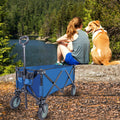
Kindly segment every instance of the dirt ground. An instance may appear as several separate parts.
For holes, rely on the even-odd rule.
[[[76,80],[75,84],[77,89],[76,95],[75,96],[71,96],[70,91],[71,93],[71,86],[66,87],[65,92],[64,94],[58,92],[52,95],[48,96],[46,103],[49,105],[47,118],[44,120],[120,120],[120,70],[120,66],[113,66],[109,67],[99,66],[89,66],[85,65],[87,66],[77,66],[76,69]],[[38,106],[36,105],[36,101],[32,96],[28,95],[28,109],[25,109],[25,105],[24,103],[25,99],[24,94],[21,94],[21,103],[19,107],[13,111],[10,107],[9,103],[12,97],[15,90],[15,81],[8,81],[4,82],[4,80],[0,82],[0,120],[38,120],[37,112],[38,110]]]

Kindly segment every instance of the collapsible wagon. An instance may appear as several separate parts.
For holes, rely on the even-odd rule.
[[[42,119],[46,118],[48,111],[48,104],[45,102],[47,97],[52,94],[58,91],[64,92],[64,88],[69,85],[72,85],[71,91],[71,95],[75,95],[76,91],[76,88],[74,83],[75,79],[75,70],[74,66],[62,65],[50,65],[34,66],[26,67],[25,64],[25,45],[28,43],[29,39],[27,36],[22,36],[24,37],[20,37],[19,42],[22,45],[23,49],[23,55],[24,67],[17,67],[16,70],[16,85],[15,96],[13,96],[10,102],[10,107],[13,109],[17,108],[20,104],[21,101],[20,96],[20,95],[23,91],[25,94],[25,105],[27,109],[27,94],[29,94],[33,96],[36,100],[38,106],[39,104],[38,116],[41,120]]]

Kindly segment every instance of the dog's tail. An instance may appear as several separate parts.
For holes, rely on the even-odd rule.
[[[111,61],[113,62],[102,63],[105,65],[115,65],[120,64],[120,61]]]

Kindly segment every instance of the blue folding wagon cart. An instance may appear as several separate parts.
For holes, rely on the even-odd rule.
[[[67,66],[69,65],[50,65],[34,66],[26,67],[25,64],[25,45],[29,42],[29,38],[26,36],[22,36],[24,37],[20,37],[19,42],[22,46],[23,48],[23,55],[24,67],[17,67],[16,70],[16,85],[15,96],[13,96],[10,102],[10,107],[13,109],[17,108],[20,104],[21,101],[20,96],[20,95],[23,91],[25,94],[25,105],[27,109],[27,94],[29,94],[33,96],[36,100],[38,106],[39,104],[38,116],[41,120],[45,118],[46,118],[48,111],[48,105],[45,101],[48,96],[58,91],[64,92],[64,88],[69,85],[72,85],[71,91],[71,95],[75,95],[76,91],[76,88],[74,83],[75,79],[75,68],[73,65]]]

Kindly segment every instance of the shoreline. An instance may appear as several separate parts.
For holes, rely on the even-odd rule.
[[[120,65],[103,66],[101,65],[76,65],[75,68],[75,82],[120,82],[120,75],[119,73],[120,69]],[[0,76],[0,82],[15,82],[16,77],[16,73],[11,73],[13,74],[3,75],[5,76]]]

